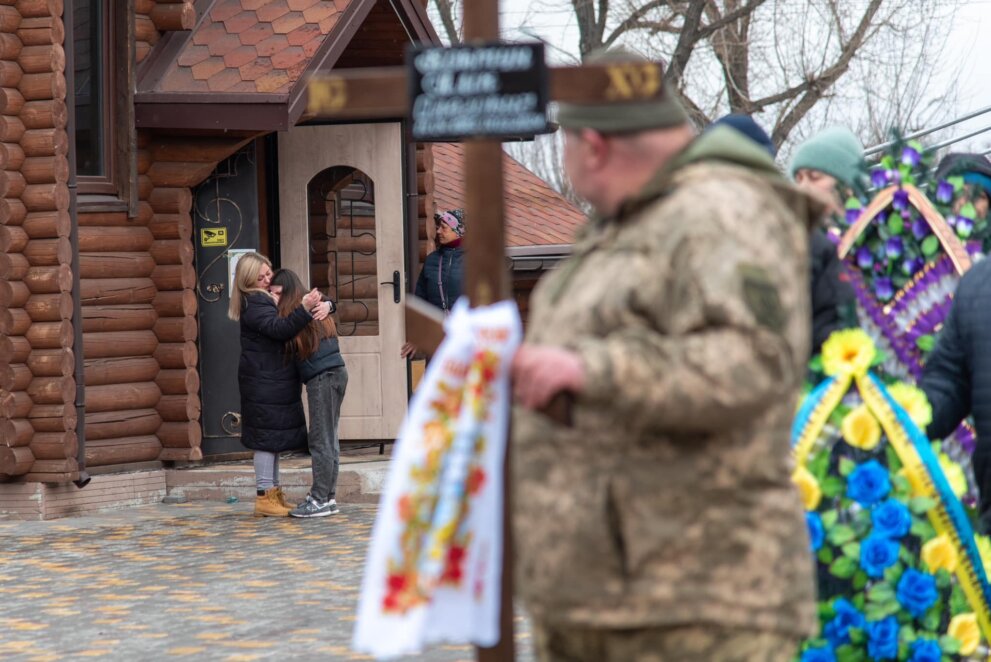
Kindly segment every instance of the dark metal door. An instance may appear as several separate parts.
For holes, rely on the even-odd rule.
[[[256,146],[253,142],[221,163],[210,177],[193,191],[193,218],[195,235],[197,279],[196,291],[199,305],[199,339],[203,437],[202,448],[204,455],[215,455],[246,450],[240,443],[241,418],[237,371],[240,352],[239,325],[227,317],[231,281],[229,266],[242,250],[258,250],[260,241],[258,171]]]

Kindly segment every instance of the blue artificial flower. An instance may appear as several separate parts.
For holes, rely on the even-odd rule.
[[[895,192],[892,202],[892,206],[895,210],[900,211],[907,209],[909,206],[909,193],[904,189],[900,189]]]
[[[944,204],[948,203],[952,200],[954,193],[954,187],[948,182],[944,180],[940,180],[938,184],[935,196],[937,201]]]
[[[916,217],[911,224],[911,230],[914,238],[918,240],[923,239],[930,234],[930,228],[927,222],[922,217]]]
[[[836,662],[836,657],[834,652],[829,646],[825,647],[810,648],[805,651],[800,658],[800,662]]]
[[[920,638],[913,642],[910,648],[910,657],[908,662],[940,662],[942,659],[942,651],[937,641],[932,639]]]
[[[957,235],[961,238],[967,238],[972,234],[974,224],[973,220],[963,216],[957,216],[955,227]]]
[[[880,301],[889,301],[894,295],[894,288],[891,279],[886,277],[875,278],[874,285],[875,294]]]
[[[918,166],[921,161],[921,155],[916,149],[906,146],[903,150],[901,156],[901,163],[914,168],[914,167]]]
[[[819,514],[815,512],[806,512],[806,518],[810,539],[811,548],[814,553],[821,549],[824,539],[824,527]]]
[[[856,260],[858,267],[865,270],[870,268],[874,262],[874,258],[870,249],[866,246],[861,246],[856,253]]]
[[[881,188],[887,185],[890,180],[889,175],[890,171],[883,169],[874,169],[871,174],[871,183],[874,188]]]
[[[850,474],[847,479],[847,496],[853,499],[865,507],[871,506],[885,498],[890,491],[891,485],[887,470],[876,460],[872,459],[857,466]],[[875,282],[876,286],[881,280],[887,280],[890,288],[890,279],[877,278]]]
[[[854,605],[844,598],[838,598],[834,604],[835,617],[824,625],[824,635],[833,647],[838,647],[851,642],[849,631],[851,628],[864,629],[866,622],[864,616]]]
[[[904,248],[902,237],[898,236],[894,236],[889,238],[885,243],[885,253],[888,258],[895,259],[902,255]]]
[[[900,547],[898,542],[887,537],[873,533],[862,541],[860,548],[860,566],[870,578],[878,578],[883,577],[885,570],[895,564],[898,560]]]
[[[894,539],[899,539],[909,533],[912,523],[911,513],[905,505],[894,499],[888,499],[874,508],[871,513],[873,528],[873,534]]]
[[[931,574],[921,572],[913,568],[909,568],[902,575],[896,587],[896,596],[899,603],[911,614],[917,618],[923,617],[928,609],[937,601],[938,595],[935,579]]]
[[[868,654],[875,660],[896,659],[898,652],[898,645],[899,625],[895,616],[889,616],[880,621],[867,623],[866,629],[868,637]]]

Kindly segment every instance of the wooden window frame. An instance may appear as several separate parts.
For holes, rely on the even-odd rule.
[[[100,92],[105,103],[103,112],[104,174],[99,176],[77,175],[77,204],[82,211],[111,211],[126,210],[132,217],[137,215],[137,192],[136,135],[133,96],[135,80],[134,2],[121,3],[111,0],[94,0],[102,3],[104,37],[100,55],[105,72]],[[75,95],[74,80],[69,90]]]

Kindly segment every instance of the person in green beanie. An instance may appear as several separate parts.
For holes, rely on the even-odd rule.
[[[789,167],[789,171],[792,177],[799,186],[812,188],[827,196],[831,202],[835,213],[842,213],[844,195],[841,199],[841,191],[848,194],[862,189],[866,183],[867,171],[864,155],[864,149],[859,139],[848,129],[837,125],[823,130],[798,146]]]
[[[612,662],[653,659],[684,662],[789,661],[816,623],[814,578],[804,514],[790,479],[790,427],[809,352],[808,226],[822,210],[780,173],[768,152],[730,127],[717,127],[697,137],[674,90],[664,84],[652,98],[615,103],[561,104],[557,119],[564,132],[564,166],[574,189],[595,211],[577,239],[570,257],[541,280],[532,295],[526,338],[512,363],[514,399],[511,476],[517,588],[532,618],[537,657],[544,662]],[[588,59],[662,82],[661,70],[643,71],[644,59],[614,50]],[[562,425],[540,412],[559,393],[571,398],[573,425]]]
[[[834,126],[825,129],[798,146],[789,167],[790,173],[797,185],[828,201],[828,208],[822,224],[812,230],[810,248],[813,314],[813,354],[817,354],[825,340],[835,331],[857,325],[855,294],[847,279],[833,239],[826,230],[826,226],[834,226],[829,220],[843,213],[844,200],[866,186],[867,170],[862,144],[854,134],[844,127]],[[833,235],[837,241],[839,229],[833,229]]]

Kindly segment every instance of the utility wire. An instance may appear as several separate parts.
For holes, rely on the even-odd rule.
[[[991,112],[991,106],[975,111],[941,124],[934,127],[922,129],[904,136],[902,140],[909,140],[924,136],[960,123],[987,113]],[[873,156],[887,149],[893,145],[895,141],[890,141],[871,147],[865,150],[865,156]],[[960,141],[978,134],[990,129],[990,126],[973,134],[969,134],[941,145],[927,148],[928,151]]]

